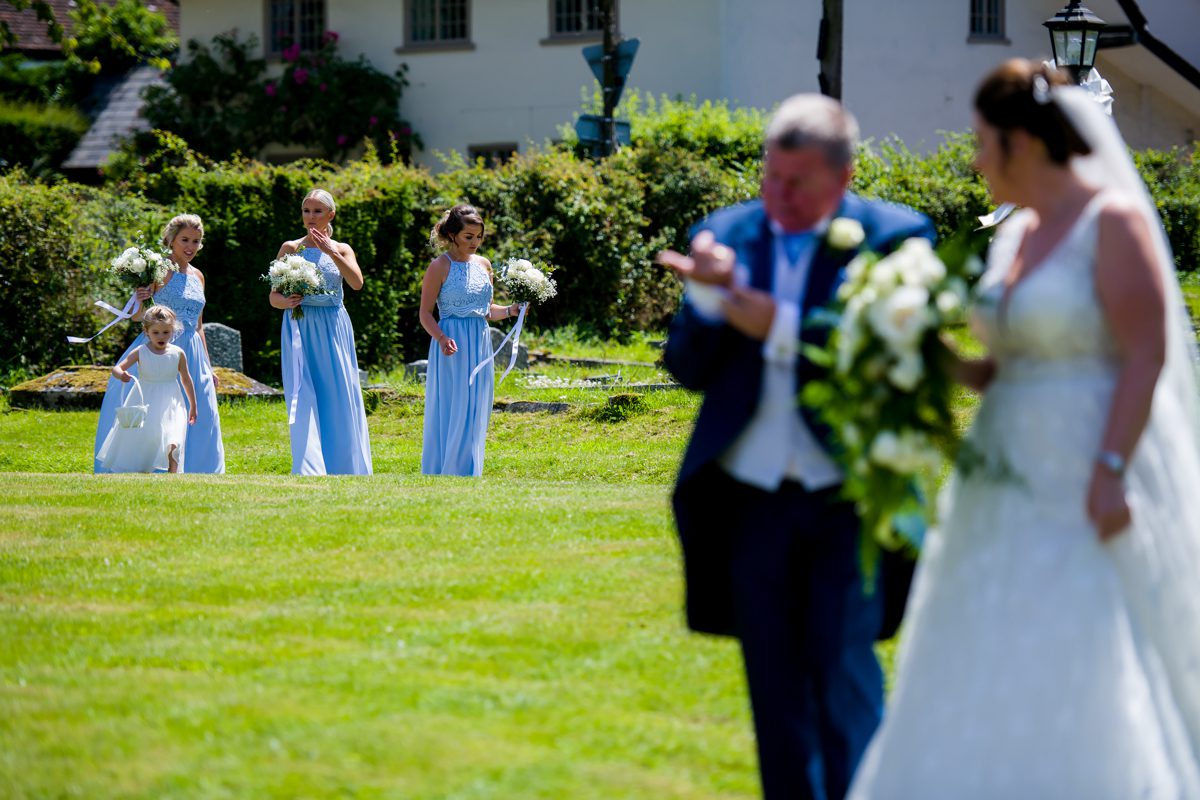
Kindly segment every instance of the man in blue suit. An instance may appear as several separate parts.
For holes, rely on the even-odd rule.
[[[766,800],[840,800],[883,711],[882,673],[872,647],[877,638],[895,631],[911,572],[893,558],[885,559],[876,592],[865,592],[858,559],[858,521],[853,506],[838,498],[842,474],[830,455],[828,432],[795,398],[817,368],[800,356],[801,341],[816,342],[824,333],[800,323],[809,311],[830,302],[842,270],[861,249],[888,252],[910,236],[935,237],[930,220],[905,207],[864,200],[848,192],[858,125],[839,103],[819,95],[797,95],[782,103],[766,129],[761,199],[717,211],[699,225],[688,256],[668,251],[658,258],[687,280],[685,301],[671,328],[665,354],[666,365],[682,384],[705,395],[678,477],[673,503],[684,558],[688,625],[696,631],[737,637],[741,644],[754,718],[763,793]],[[893,609],[885,622],[885,601],[890,597]]]

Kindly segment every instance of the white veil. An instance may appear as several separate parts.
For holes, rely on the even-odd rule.
[[[1154,235],[1155,259],[1166,298],[1166,359],[1156,385],[1149,421],[1130,461],[1126,479],[1133,517],[1131,529],[1112,541],[1111,549],[1137,624],[1148,645],[1150,668],[1164,675],[1168,696],[1159,696],[1160,705],[1191,751],[1175,755],[1200,766],[1200,385],[1196,341],[1177,278],[1169,244],[1153,202],[1134,165],[1115,122],[1082,88],[1056,87],[1051,98],[1092,149],[1091,155],[1073,158],[1072,169],[1085,182],[1134,202]]]

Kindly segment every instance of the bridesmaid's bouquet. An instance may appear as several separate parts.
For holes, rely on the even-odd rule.
[[[805,356],[826,370],[825,378],[807,383],[800,397],[832,431],[838,448],[835,454],[845,474],[844,495],[855,502],[863,522],[863,562],[870,574],[880,546],[890,549],[902,548],[907,538],[896,532],[908,516],[927,512],[916,489],[918,477],[939,470],[944,458],[956,458],[960,443],[952,409],[957,386],[948,373],[941,333],[964,323],[971,292],[983,269],[982,254],[988,237],[965,231],[936,250],[925,238],[910,238],[888,256],[866,251],[849,263],[833,304],[815,313],[813,322],[832,328],[825,345],[806,347]]]
[[[539,269],[526,259],[510,259],[502,266],[499,281],[501,287],[514,302],[523,303],[542,303],[556,296],[557,292],[555,281],[548,276],[552,269]]]
[[[326,286],[322,275],[314,263],[296,254],[290,254],[271,263],[267,274],[260,277],[269,282],[271,289],[285,295],[312,295],[333,293]],[[301,306],[296,306],[291,310],[292,318],[298,320],[305,316]]]
[[[139,233],[137,243],[127,248],[110,262],[110,271],[123,282],[134,288],[144,287],[162,282],[174,267],[169,258],[163,253],[144,244]],[[148,299],[145,305],[153,305],[153,299]]]

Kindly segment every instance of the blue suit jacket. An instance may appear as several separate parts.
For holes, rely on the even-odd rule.
[[[666,366],[684,386],[705,395],[678,477],[674,500],[675,514],[684,557],[688,625],[697,631],[736,636],[730,571],[730,532],[715,522],[706,481],[697,479],[694,492],[687,485],[725,452],[746,427],[759,406],[764,364],[762,345],[725,324],[706,322],[686,302],[672,324],[664,357]],[[751,287],[771,292],[774,270],[774,238],[761,202],[756,201],[717,211],[694,230],[712,230],[717,240],[736,250],[738,261],[749,269]],[[865,233],[864,249],[887,253],[909,237],[935,238],[931,221],[911,210],[894,204],[867,201],[847,193],[834,216],[860,221]],[[885,553],[881,564],[882,616],[879,638],[890,638],[900,623],[912,574],[912,563],[902,554]],[[843,269],[858,251],[836,251],[822,245],[814,255],[808,273],[801,318],[832,299]],[[796,410],[825,447],[830,445],[828,430],[797,401]],[[798,389],[819,370],[802,356],[796,363]],[[796,332],[807,343],[820,343],[828,334],[827,330],[807,326]]]
[[[736,439],[754,415],[760,397],[763,366],[762,345],[727,325],[710,323],[700,318],[686,302],[672,324],[664,356],[665,365],[683,386],[706,394],[677,479],[682,484],[700,468],[718,458]],[[717,240],[735,250],[738,261],[749,269],[751,287],[771,292],[774,270],[774,238],[760,200],[716,211],[692,231],[711,230]],[[834,216],[860,221],[865,231],[864,249],[888,253],[905,239],[920,235],[933,241],[935,234],[931,221],[913,210],[894,204],[868,201],[847,193]],[[837,251],[821,245],[810,264],[801,314],[802,320],[813,309],[830,303],[844,267],[857,254],[856,250]],[[799,402],[796,409],[816,436],[828,445],[828,431]],[[797,362],[797,389],[815,374],[816,367],[802,357]],[[795,333],[808,343],[819,343],[828,332],[805,326]]]

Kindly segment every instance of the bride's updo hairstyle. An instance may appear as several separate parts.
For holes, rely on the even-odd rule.
[[[1000,146],[1007,157],[1010,148],[1009,131],[1022,129],[1043,142],[1053,163],[1064,166],[1073,155],[1088,155],[1092,150],[1052,99],[1050,88],[1072,84],[1065,72],[1027,59],[1013,59],[1003,63],[985,77],[975,93],[974,108],[988,124],[998,129]]]
[[[466,204],[458,204],[446,211],[432,229],[429,240],[432,247],[436,250],[447,250],[453,242],[454,237],[463,230],[466,225],[479,225],[482,233],[485,229],[482,216],[473,206]]]

